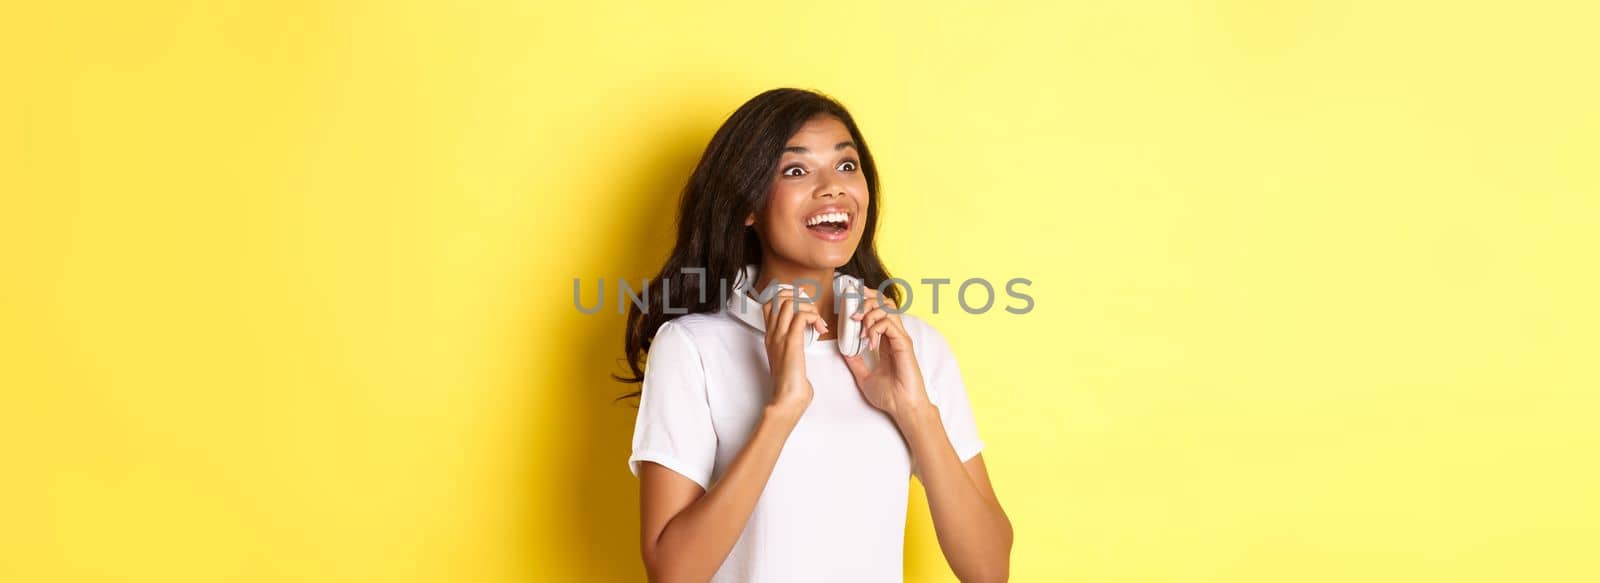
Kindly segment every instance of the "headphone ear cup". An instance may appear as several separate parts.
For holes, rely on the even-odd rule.
[[[837,327],[838,333],[838,348],[841,354],[847,357],[857,356],[861,353],[864,345],[861,338],[861,322],[855,320],[850,317],[859,312],[863,303],[862,283],[856,278],[847,275],[841,277],[845,280],[842,286],[836,287],[836,296],[841,299],[841,308],[838,314],[839,322]]]

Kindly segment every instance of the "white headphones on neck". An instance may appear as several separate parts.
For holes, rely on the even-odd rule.
[[[840,353],[847,357],[859,355],[863,352],[866,344],[861,337],[861,323],[850,316],[860,313],[864,305],[864,283],[858,278],[846,274],[836,273],[833,281],[834,293],[837,302],[841,309],[838,310],[838,323],[834,328],[837,332],[837,346]],[[813,327],[807,327],[804,332],[806,345],[810,346],[818,338],[818,331]],[[796,289],[792,284],[778,283],[777,289]],[[798,290],[799,298],[810,298],[803,290]],[[769,296],[765,301],[771,301]]]

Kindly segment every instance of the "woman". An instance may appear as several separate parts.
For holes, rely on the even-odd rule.
[[[652,286],[663,300],[631,308],[625,344],[633,382],[642,382],[630,468],[641,480],[641,551],[652,581],[900,581],[909,476],[924,483],[940,547],[956,575],[966,582],[1007,580],[1013,530],[992,489],[981,455],[981,443],[954,356],[940,333],[915,317],[897,314],[899,296],[875,250],[873,238],[879,213],[878,176],[867,146],[847,109],[822,94],[781,88],[757,95],[738,109],[716,132],[683,191],[675,248]],[[851,277],[866,284],[864,309],[845,316],[860,324],[865,354],[846,357],[837,349],[840,323],[834,283]],[[779,284],[792,285],[763,301],[743,289],[772,290]]]

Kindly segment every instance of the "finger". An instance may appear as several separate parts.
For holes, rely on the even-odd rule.
[[[868,313],[863,317],[861,326],[862,332],[861,337],[867,337],[867,332],[879,323],[887,318],[887,314],[880,310],[875,310]]]
[[[879,295],[877,291],[869,287],[862,289],[862,299],[859,310],[864,313],[870,310],[877,305],[875,298]]]
[[[878,300],[871,302],[859,320],[862,322],[863,338],[870,327],[880,321],[887,320],[895,322],[895,326],[900,326],[899,314],[893,310],[897,305],[892,299],[880,295]]]
[[[777,313],[777,318],[778,322],[775,331],[778,334],[783,334],[789,329],[795,315],[795,311],[791,307],[791,298],[785,297],[777,302],[774,309]]]
[[[828,325],[819,312],[813,307],[804,307],[804,304],[796,304],[798,310],[795,317],[810,315],[815,317],[807,318],[802,322],[797,319],[792,325],[802,327],[809,326],[813,328],[820,334],[828,331]]]
[[[894,299],[889,296],[884,295],[877,290],[867,290],[867,297],[864,303],[868,304],[872,304],[872,308],[884,308],[893,310],[896,306]]]
[[[878,338],[882,338],[883,334],[883,328],[887,328],[890,323],[888,320],[878,320],[878,324],[875,324],[865,330],[867,334],[867,348],[877,351],[878,347]]]
[[[891,310],[898,307],[897,303],[892,297],[880,292],[876,289],[869,288],[863,291],[864,299],[863,303],[875,307],[885,306]]]
[[[819,314],[813,313],[801,313],[794,316],[792,323],[785,331],[790,342],[800,344],[803,348],[804,338],[804,334],[806,326],[813,326],[822,319]]]
[[[781,313],[778,303],[781,298],[779,295],[775,295],[762,304],[763,308],[764,321],[768,331],[772,331],[777,327],[778,317]]]
[[[872,306],[864,303],[853,313],[849,315],[850,318],[856,320],[864,320],[865,316],[873,310]]]
[[[827,322],[821,315],[821,314],[815,311],[809,312],[810,313],[816,316],[812,325],[816,329],[819,334],[826,333],[829,329]]]
[[[870,336],[869,346],[876,351],[884,338],[897,343],[905,337],[901,328],[898,327],[894,321],[884,318],[868,329]]]
[[[789,302],[783,309],[799,314],[811,313],[820,316],[809,324],[820,334],[826,332],[829,328],[825,320],[821,319],[819,309],[815,303],[806,301],[792,294],[791,293]],[[791,321],[790,326],[794,326],[796,324]],[[808,324],[800,324],[802,327]]]
[[[767,330],[775,334],[780,330],[780,325],[783,314],[783,299],[781,295],[776,294],[765,304],[770,311],[768,315],[767,324]]]
[[[765,327],[769,339],[776,330],[779,312],[776,307],[775,302],[769,301],[763,305]]]
[[[867,320],[867,316],[880,309],[877,301],[863,301],[857,314],[852,317],[865,323]]]
[[[872,371],[866,362],[863,355],[859,354],[855,356],[845,357],[845,361],[849,370],[859,386]]]

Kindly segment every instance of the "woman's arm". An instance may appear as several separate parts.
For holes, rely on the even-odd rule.
[[[770,476],[783,445],[800,417],[800,411],[773,405],[767,407],[750,440],[735,458],[722,478],[704,492],[694,481],[650,461],[641,464],[641,545],[643,557],[651,582],[707,581],[723,563],[742,532]]]
[[[693,480],[654,463],[641,463],[641,552],[651,582],[706,581],[714,575],[736,544],[774,468],[784,444],[813,398],[813,389],[805,375],[804,332],[807,327],[816,327],[820,333],[827,329],[814,305],[795,302],[794,292],[788,289],[763,306],[766,323],[765,346],[774,383],[773,395],[750,439],[735,457],[722,477],[704,492]]]
[[[905,438],[925,488],[941,549],[955,574],[964,582],[1006,581],[1009,576],[1009,556],[1013,538],[1011,526],[993,491],[980,453],[963,465],[944,426],[938,406],[931,402],[910,340],[892,300],[870,289],[864,293],[869,300],[865,312],[851,317],[862,321],[862,333],[872,350],[880,350],[879,364],[872,369],[861,355],[845,359],[864,397],[875,407],[889,414]]]
[[[950,442],[936,406],[929,404],[897,412],[895,419],[910,448],[926,492],[940,548],[955,574],[964,582],[1006,581],[1009,576],[1009,557],[1013,539],[1012,527],[992,488],[981,454],[976,455],[963,465]]]

